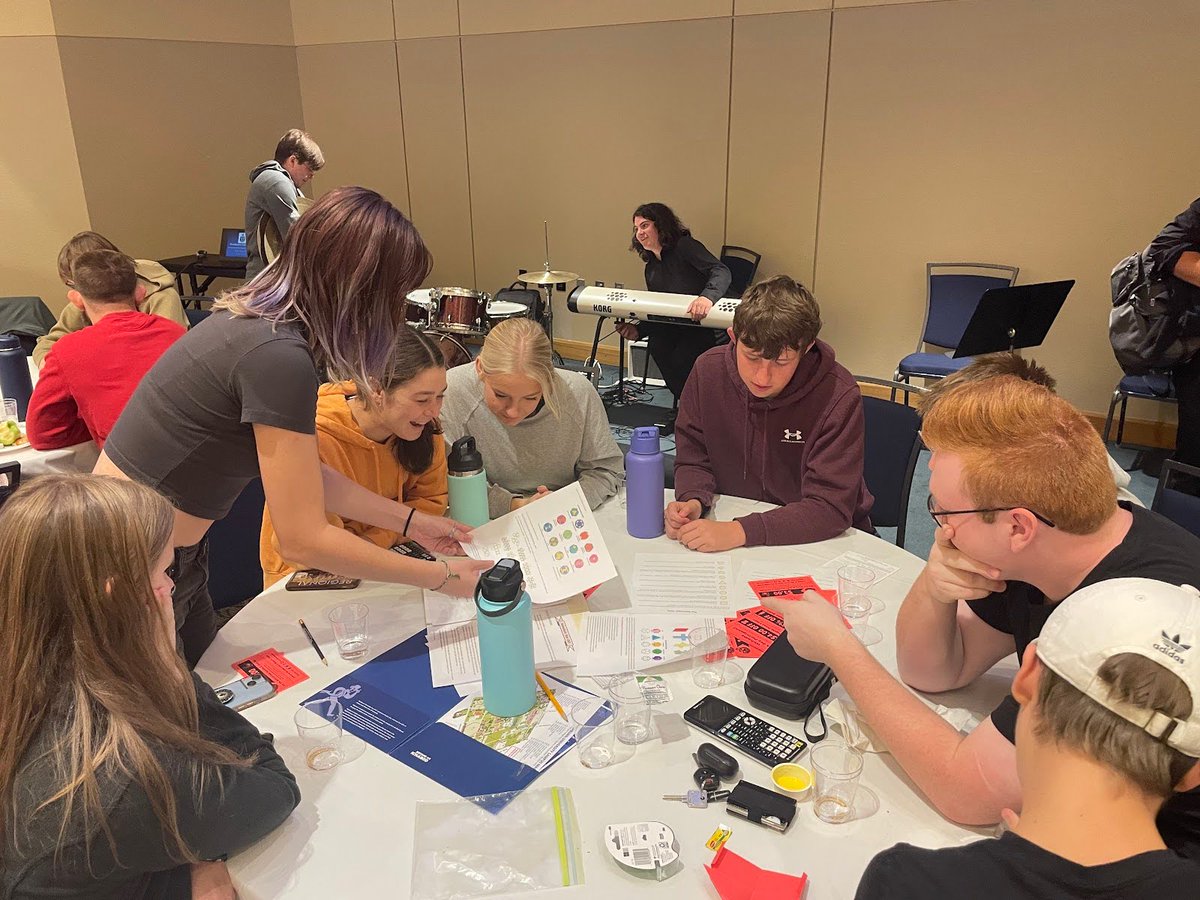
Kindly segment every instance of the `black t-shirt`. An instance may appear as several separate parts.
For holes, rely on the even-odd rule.
[[[1174,268],[1183,252],[1188,251],[1200,251],[1200,199],[1197,199],[1170,223],[1164,227],[1147,248],[1146,256],[1152,267],[1152,273],[1157,277],[1165,277],[1173,274]]]
[[[211,520],[223,518],[248,482],[260,474],[253,425],[257,423],[314,435],[318,374],[308,343],[295,323],[277,326],[256,317],[235,317],[223,311],[213,314],[170,347],[140,382],[106,441],[105,452],[115,465],[128,476],[163,493],[180,511]]]
[[[1070,862],[1010,832],[997,839],[984,839],[965,846],[931,850],[902,843],[877,855],[865,870],[855,900],[890,900],[985,897],[989,900],[1040,898],[1051,900],[1074,898],[1125,900],[1148,898],[1155,900],[1192,900],[1200,894],[1200,864],[1182,858],[1168,850],[1147,852],[1117,862],[1089,867]]]

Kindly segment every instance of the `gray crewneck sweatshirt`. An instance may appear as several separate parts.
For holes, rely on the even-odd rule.
[[[255,167],[250,173],[251,186],[247,196],[245,211],[245,227],[247,238],[247,281],[253,278],[267,266],[258,251],[257,229],[264,215],[270,215],[278,229],[280,238],[285,238],[290,228],[300,216],[296,198],[304,196],[282,165],[274,160],[268,160]]]
[[[558,416],[547,405],[513,427],[507,427],[486,408],[482,385],[472,363],[451,369],[447,375],[448,386],[441,415],[446,448],[463,435],[475,436],[489,483],[489,514],[493,519],[510,512],[513,497],[533,495],[540,484],[556,490],[578,480],[592,509],[616,493],[624,478],[624,460],[612,436],[602,402],[590,382],[579,373],[555,369]]]

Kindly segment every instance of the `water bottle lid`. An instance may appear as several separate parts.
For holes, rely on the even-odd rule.
[[[521,601],[523,594],[523,575],[519,561],[509,558],[502,558],[493,567],[482,574],[476,587],[475,596],[476,605],[480,612],[489,617],[499,617],[511,612]],[[492,608],[485,608],[482,601],[487,601]]]
[[[8,333],[4,333],[0,335],[0,349],[21,349],[21,344],[20,339],[16,334]]]
[[[453,444],[447,460],[448,470],[452,472],[474,472],[483,469],[483,463],[481,455],[477,449],[474,436],[467,435],[456,440]]]
[[[631,452],[638,454],[657,454],[660,450],[660,438],[658,426],[643,426],[634,429],[630,446]]]

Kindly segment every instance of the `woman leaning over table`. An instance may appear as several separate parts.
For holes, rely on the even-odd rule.
[[[170,577],[173,509],[151,489],[124,480],[90,475],[47,475],[19,489],[5,505],[0,522],[0,851],[0,896],[14,900],[54,897],[63,900],[233,898],[234,892],[223,859],[268,834],[285,820],[300,800],[296,782],[266,735],[217,700],[214,691],[189,672],[176,651]]]
[[[469,535],[464,526],[374,494],[320,462],[314,424],[320,370],[336,379],[371,385],[385,371],[405,322],[403,298],[426,278],[432,258],[411,222],[381,195],[362,187],[344,187],[323,195],[289,232],[277,260],[249,283],[221,297],[212,315],[169,349],[140,383],[110,435],[95,472],[125,476],[158,489],[175,505],[175,618],[181,648],[190,666],[196,663],[216,633],[215,616],[207,589],[208,561],[206,534],[214,521],[225,516],[248,481],[259,476],[284,557],[344,576],[410,584],[468,597],[480,571],[491,564],[467,559],[424,561],[404,557],[364,541],[330,522],[325,512],[400,532],[439,552],[458,553]]]

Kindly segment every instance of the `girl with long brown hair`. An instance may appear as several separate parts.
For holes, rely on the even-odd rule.
[[[460,596],[471,595],[479,572],[491,563],[462,559],[427,561],[407,558],[364,541],[327,520],[326,513],[400,532],[439,552],[458,553],[469,532],[459,524],[371,493],[320,461],[314,423],[320,371],[364,385],[374,385],[387,369],[404,322],[404,299],[431,271],[431,256],[411,222],[382,196],[363,187],[344,187],[328,192],[290,228],[278,259],[248,284],[223,296],[212,315],[173,345],[141,382],[112,431],[95,469],[98,473],[121,475],[156,488],[175,505],[175,613],[184,657],[194,666],[216,633],[215,617],[207,588],[207,532],[214,521],[225,516],[247,483],[259,475],[284,558],[345,576],[411,584]]]
[[[0,896],[15,898],[54,896],[64,898],[190,897],[203,880],[224,874],[223,864],[204,864],[243,848],[280,824],[300,800],[296,782],[269,741],[189,671],[176,652],[170,581],[165,572],[172,558],[173,509],[150,489],[125,480],[87,475],[49,475],[20,488],[5,505],[0,524]]]
[[[448,495],[447,460],[438,419],[446,389],[446,359],[430,337],[412,328],[402,330],[389,366],[375,382],[361,385],[351,380],[321,385],[318,396],[316,418],[317,437],[321,461],[373,493],[439,517],[446,511]],[[299,567],[282,556],[270,512],[264,514],[260,542],[260,557],[266,588]],[[404,538],[399,530],[373,526],[331,515],[331,522],[386,550]]]

